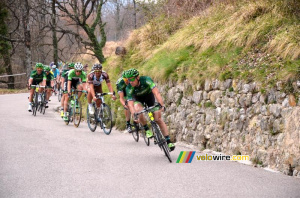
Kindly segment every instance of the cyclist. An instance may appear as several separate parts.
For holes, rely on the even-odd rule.
[[[86,74],[87,73],[83,72],[83,66],[80,62],[76,62],[74,66],[74,69],[70,70],[68,74],[68,80],[67,87],[68,95],[65,96],[64,109],[64,118],[63,118],[66,122],[68,119],[67,114],[68,102],[69,98],[71,95],[71,89],[72,87],[80,91],[85,90],[86,84]],[[82,91],[78,93],[78,97],[79,99],[82,94]]]
[[[56,65],[53,64],[52,67],[52,71],[54,75],[55,84],[57,85],[57,90],[59,90],[60,84],[59,85],[60,79],[60,72],[58,68],[57,69]],[[56,90],[54,90],[55,92],[56,95]]]
[[[46,73],[43,71],[44,67],[42,63],[36,63],[35,68],[36,69],[31,72],[30,77],[28,83],[29,87],[27,88],[30,89],[29,103],[28,110],[30,113],[32,110],[32,106],[33,96],[35,89],[34,87],[32,88],[31,89],[31,85],[37,85],[42,84],[40,85],[45,86],[46,84]],[[43,90],[43,88],[40,88],[39,90],[40,94]],[[39,100],[41,100],[40,95],[38,99]]]
[[[89,84],[88,93],[87,97],[88,101],[89,114],[94,114],[94,111],[92,103],[92,98],[95,102],[97,101],[96,94],[97,93],[103,93],[102,90],[102,82],[105,80],[107,86],[109,90],[109,92],[112,92],[113,94],[113,89],[111,84],[110,82],[109,75],[104,71],[102,71],[102,65],[98,63],[95,63],[92,68],[92,72],[88,74],[88,82]],[[116,98],[114,94],[111,96],[113,100],[116,100]],[[99,107],[101,102],[99,99],[97,105]]]
[[[45,103],[46,101],[46,108],[48,107],[47,104],[50,98],[52,89],[54,85],[54,76],[52,72],[51,74],[51,70],[49,66],[45,66],[44,69],[44,70],[46,74],[46,84],[47,88],[46,97]]]
[[[129,83],[127,78],[126,77],[126,72],[125,70],[122,74],[122,77],[117,80],[116,85],[117,89],[120,99],[120,101],[123,107],[124,107],[124,111],[126,120],[126,129],[129,133],[132,132],[132,128],[130,122],[130,112],[128,106],[126,95],[126,88]]]
[[[175,149],[175,145],[170,141],[169,133],[167,127],[167,126],[161,117],[161,111],[165,111],[165,107],[162,98],[158,89],[153,81],[150,77],[146,76],[139,76],[139,72],[135,69],[129,69],[125,74],[128,79],[129,84],[126,88],[126,92],[128,103],[129,108],[132,115],[136,112],[143,111],[143,103],[146,103],[149,107],[155,105],[155,98],[162,108],[161,110],[157,109],[153,109],[154,118],[157,123],[162,131],[164,135],[168,145],[171,151]],[[139,120],[145,128],[147,138],[153,137],[153,133],[149,128],[146,120],[142,113],[139,116]],[[135,102],[132,100],[135,99]]]
[[[73,63],[69,63],[67,66],[67,64],[63,66],[61,74],[61,84],[63,95],[62,93],[61,104],[61,115],[62,119],[64,116],[64,105],[65,103],[68,104],[68,100],[66,100],[66,96],[68,95],[67,86],[68,78],[68,74],[71,69],[74,69],[74,65],[76,64]]]

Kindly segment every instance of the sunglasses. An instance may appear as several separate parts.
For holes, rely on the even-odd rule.
[[[75,71],[81,73],[83,71]]]
[[[127,79],[131,82],[134,82],[136,78],[129,78]]]
[[[101,73],[103,71],[99,70],[96,70],[93,72],[97,73]]]

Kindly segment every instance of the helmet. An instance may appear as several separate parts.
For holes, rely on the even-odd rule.
[[[54,65],[53,64],[52,69],[55,69],[56,67],[56,65]]]
[[[130,69],[127,71],[125,75],[126,75],[126,78],[136,77],[139,76],[139,72],[135,69],[134,68]]]
[[[54,62],[51,62],[50,65],[51,68],[54,64]]]
[[[63,72],[64,71],[68,70],[68,65],[66,63],[62,68]]]
[[[68,64],[68,65],[70,69],[73,69],[75,65],[73,62],[71,63]]]
[[[77,70],[83,70],[83,66],[82,63],[78,62],[76,64],[75,62],[74,69]]]
[[[121,75],[123,79],[124,78],[127,78],[127,74],[126,76],[127,71],[125,71],[127,70],[123,71]]]
[[[98,63],[95,63],[92,68],[92,70],[102,70],[102,65]]]
[[[51,70],[49,66],[45,65],[44,67],[44,71],[50,71]]]
[[[36,63],[35,68],[43,68],[45,66],[41,63]]]

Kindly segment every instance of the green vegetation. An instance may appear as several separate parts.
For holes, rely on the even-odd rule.
[[[226,3],[216,3],[207,10],[205,15],[195,16],[186,20],[180,20],[180,17],[176,18],[169,17],[165,14],[161,14],[146,25],[132,32],[126,43],[127,55],[123,57],[110,56],[105,65],[112,79],[116,81],[124,69],[137,68],[142,75],[149,75],[157,82],[165,83],[169,81],[180,82],[187,80],[195,84],[202,83],[209,78],[217,78],[223,81],[227,79],[240,79],[261,82],[263,94],[268,86],[274,86],[277,81],[281,80],[288,91],[293,92],[291,84],[284,82],[293,81],[300,78],[300,30],[299,1],[277,0],[279,1],[264,0],[250,1],[242,0],[240,1],[230,1]],[[178,106],[182,99],[176,102]],[[235,91],[231,87],[229,91]]]

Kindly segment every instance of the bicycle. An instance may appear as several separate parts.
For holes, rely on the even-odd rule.
[[[30,85],[30,87],[34,87],[35,89],[33,96],[32,109],[33,115],[36,116],[36,112],[37,112],[39,107],[39,103],[38,99],[40,94],[39,92],[39,88],[45,88],[45,86],[35,85]]]
[[[46,99],[46,94],[45,89],[48,87],[46,86],[44,90],[40,95],[41,95],[40,98],[41,96],[41,101],[38,102],[39,106],[38,107],[39,112],[40,110],[40,113],[45,114],[45,110],[47,107],[46,106],[45,97]]]
[[[133,137],[136,142],[140,141],[139,140],[139,136],[141,135],[139,135],[140,133],[143,138],[147,146],[151,145],[150,144],[150,139],[146,137],[146,133],[143,126],[142,127],[141,123],[138,123],[138,124],[134,122],[132,126],[133,126],[133,128],[131,132]]]
[[[89,110],[87,106],[87,121],[89,129],[93,132],[96,130],[98,123],[99,125],[106,135],[108,135],[111,133],[112,127],[112,118],[111,111],[109,107],[105,102],[104,97],[106,95],[112,95],[115,93],[96,93],[96,98],[101,100],[101,104],[100,107],[96,107],[96,103],[93,101],[92,105],[95,110],[94,114],[92,115],[89,114]]]
[[[137,116],[146,112],[150,121],[154,137],[154,144],[158,144],[158,145],[162,151],[163,150],[170,163],[172,163],[172,160],[170,156],[170,150],[164,137],[157,123],[155,122],[153,113],[151,110],[158,107],[161,108],[161,106],[162,105],[158,104],[148,108],[146,104],[143,110],[139,112],[134,114],[135,119],[137,119]]]
[[[69,99],[68,107],[67,112],[68,116],[68,120],[65,121],[65,124],[68,125],[69,123],[74,121],[74,126],[77,128],[79,125],[81,121],[82,115],[82,108],[81,103],[79,100],[78,96],[78,92],[87,93],[87,92],[83,90],[83,91],[72,88],[71,93],[71,95]]]
[[[58,101],[61,102],[61,100],[63,92],[61,88],[59,88],[58,91]]]

